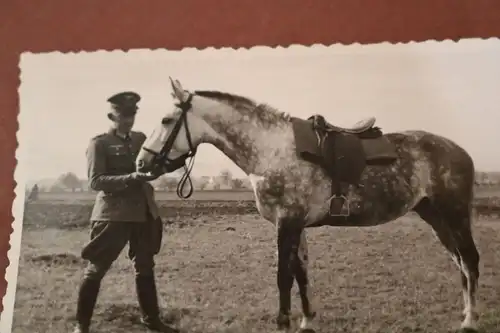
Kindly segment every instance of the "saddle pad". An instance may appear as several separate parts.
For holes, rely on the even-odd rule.
[[[367,164],[381,164],[390,163],[399,157],[398,156],[394,145],[386,136],[382,136],[374,139],[365,139],[361,140],[362,145],[365,153]]]
[[[319,146],[318,138],[312,127],[312,120],[305,120],[298,118],[292,117],[291,119],[294,136],[295,140],[296,150],[298,157],[308,160],[312,158],[316,158],[321,157],[321,152]]]

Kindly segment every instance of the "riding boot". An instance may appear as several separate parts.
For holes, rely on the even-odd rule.
[[[149,329],[156,332],[171,333],[178,333],[178,330],[167,325],[160,319],[160,314],[156,287],[154,277],[155,276],[136,276],[136,288],[138,300],[142,315],[141,322]]]
[[[89,331],[90,324],[100,287],[100,281],[87,278],[84,278],[79,290],[77,304],[77,312],[76,314],[77,324],[73,332],[74,333],[88,333]]]

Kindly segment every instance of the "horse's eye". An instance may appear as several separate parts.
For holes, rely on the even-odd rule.
[[[162,120],[162,124],[165,125],[167,125],[173,121],[173,119],[172,118],[164,117]]]

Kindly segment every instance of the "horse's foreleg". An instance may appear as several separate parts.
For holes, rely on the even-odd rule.
[[[278,262],[277,283],[279,291],[279,312],[277,318],[277,324],[278,330],[288,330],[290,326],[291,296],[291,290],[294,278],[294,266],[296,266],[297,256],[300,240],[301,230],[294,226],[292,221],[282,220],[278,222],[277,236],[278,256]]]
[[[311,331],[312,321],[316,315],[316,314],[311,303],[311,293],[308,275],[308,251],[306,235],[306,231],[302,230],[300,237],[300,242],[298,250],[297,258],[293,266],[295,278],[298,286],[301,299],[303,315],[300,327],[301,331],[304,332]]]

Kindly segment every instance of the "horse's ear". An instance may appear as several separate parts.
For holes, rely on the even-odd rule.
[[[170,79],[173,91],[173,96],[174,96],[181,101],[184,101],[186,95],[184,90],[182,87],[182,86],[178,80],[173,80],[170,76],[169,79]]]

